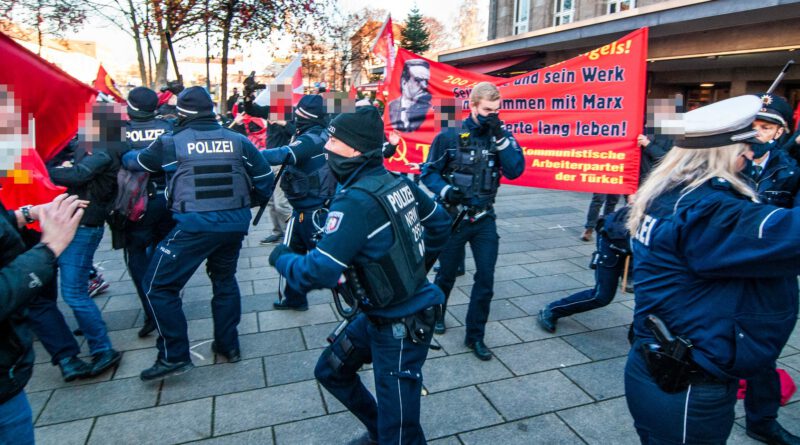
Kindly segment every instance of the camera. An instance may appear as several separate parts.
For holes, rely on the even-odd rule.
[[[185,88],[181,80],[174,80],[172,81],[168,81],[166,86],[160,87],[160,92],[169,91],[175,95],[178,95]]]

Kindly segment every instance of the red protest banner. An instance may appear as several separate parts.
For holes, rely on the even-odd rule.
[[[398,171],[411,171],[411,164],[423,162],[433,139],[444,126],[460,129],[460,120],[469,116],[469,96],[472,86],[486,80],[499,86],[502,95],[500,116],[525,152],[527,170],[513,184],[555,189],[616,194],[631,194],[637,189],[640,152],[635,140],[644,125],[647,39],[647,28],[642,28],[614,42],[563,62],[509,79],[493,77],[458,69],[422,58],[405,50],[399,50],[389,86],[389,100],[384,116],[386,131],[400,130],[402,140],[396,154],[388,163],[389,168]]]

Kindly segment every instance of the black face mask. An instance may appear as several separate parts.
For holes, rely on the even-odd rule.
[[[771,150],[774,145],[775,141],[772,140],[765,143],[751,143],[750,145],[752,149],[754,153],[753,159],[758,159],[765,155],[769,151]]]
[[[378,159],[382,161],[380,150],[375,150],[369,153],[350,158],[339,155],[329,150],[325,149],[327,163],[339,183],[343,183],[355,173],[361,167],[373,163],[376,153]]]

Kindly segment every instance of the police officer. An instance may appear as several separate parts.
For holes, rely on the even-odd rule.
[[[795,161],[787,152],[780,148],[781,142],[791,126],[792,110],[788,103],[782,98],[768,94],[757,95],[762,102],[762,107],[756,115],[753,127],[758,133],[750,145],[754,153],[752,163],[744,172],[762,202],[791,209],[800,184],[800,172]],[[751,437],[770,444],[800,444],[800,438],[786,431],[777,421],[778,412],[781,396],[779,376],[774,362],[772,366],[763,368],[747,380],[747,389],[745,399],[746,425],[746,433]],[[796,277],[789,277],[789,286],[793,280],[796,284]]]
[[[147,301],[152,311],[159,337],[157,341],[158,357],[154,365],[140,373],[141,380],[158,379],[188,371],[193,367],[190,357],[186,320],[181,308],[179,292],[205,259],[214,294],[211,304],[214,323],[214,341],[211,349],[231,362],[240,360],[237,326],[241,315],[240,294],[235,275],[241,243],[248,229],[252,199],[266,200],[271,192],[274,176],[256,149],[245,136],[220,127],[215,119],[211,97],[202,87],[190,87],[180,93],[177,105],[179,119],[173,133],[162,135],[145,150],[128,152],[123,159],[126,169],[155,172],[164,170],[168,175],[168,203],[177,224],[158,245],[142,281]]]
[[[343,274],[349,279],[346,283],[357,297],[363,310],[321,355],[315,370],[316,378],[367,427],[367,434],[360,443],[383,443],[424,444],[425,440],[419,421],[423,366],[431,339],[434,320],[434,306],[444,302],[443,293],[426,279],[425,257],[436,253],[443,245],[449,233],[449,218],[446,212],[409,180],[385,171],[382,158],[383,124],[375,107],[366,107],[353,113],[343,113],[333,120],[329,128],[331,136],[326,145],[327,161],[341,186],[330,207],[322,237],[315,248],[301,257],[282,244],[274,249],[269,260],[293,287],[303,292],[316,288],[334,288]],[[362,364],[373,362],[377,402],[361,382],[357,372]]]
[[[487,81],[475,85],[470,95],[470,116],[463,121],[461,135],[450,129],[443,130],[433,141],[421,177],[422,182],[436,195],[438,200],[455,211],[457,206],[465,206],[468,211],[464,220],[450,239],[439,258],[440,269],[436,277],[436,283],[448,298],[453,286],[465,244],[469,242],[475,259],[476,269],[466,320],[466,343],[480,360],[490,360],[492,355],[484,343],[484,333],[493,294],[494,270],[498,254],[499,238],[497,232],[493,207],[501,176],[511,179],[519,177],[524,171],[524,156],[514,137],[506,130],[498,116],[500,108],[500,93],[497,87]],[[444,309],[436,323],[436,333],[444,333]]]
[[[745,141],[756,134],[751,125],[762,105],[756,96],[741,96],[687,112],[679,122],[664,122],[663,126],[678,126],[685,133],[638,191],[629,218],[636,290],[633,330],[636,338],[626,363],[625,380],[627,402],[642,443],[724,443],[733,426],[738,379],[750,377],[773,366],[796,324],[798,309],[798,286],[794,278],[800,270],[800,211],[757,203],[757,194],[739,174],[754,154]]]
[[[608,215],[598,223],[597,251],[593,253],[591,266],[595,271],[595,277],[596,283],[594,288],[576,293],[564,298],[550,303],[538,312],[538,323],[545,330],[553,334],[556,330],[557,319],[606,306],[613,300],[620,280],[624,272],[626,259],[630,255],[629,244],[629,234],[626,226],[629,208],[627,206]]]
[[[165,193],[166,187],[166,178],[163,172],[154,172],[149,174],[147,183],[148,203],[143,217],[139,221],[126,223],[125,230],[125,241],[124,245],[125,261],[146,315],[143,327],[138,332],[138,337],[145,337],[156,329],[150,308],[146,301],[142,283],[142,279],[157,245],[172,229],[175,225],[168,207]],[[127,100],[127,112],[130,120],[127,122],[126,135],[129,147],[135,150],[144,149],[156,140],[159,136],[172,131],[172,124],[165,120],[156,118],[155,113],[158,103],[158,97],[155,92],[145,87],[137,87],[130,91]]]
[[[296,253],[304,253],[314,248],[315,242],[313,238],[315,231],[313,220],[315,213],[320,212],[336,191],[336,180],[326,163],[323,150],[328,138],[326,130],[326,116],[321,95],[306,95],[299,102],[294,112],[296,132],[291,143],[287,145],[262,151],[263,157],[272,165],[285,165],[285,170],[281,179],[280,185],[293,209],[291,218],[294,220],[290,246]],[[274,309],[304,311],[308,310],[308,301],[305,293],[287,284],[284,290],[284,298],[273,303]]]

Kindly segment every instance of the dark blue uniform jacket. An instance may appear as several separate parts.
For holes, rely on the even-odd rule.
[[[789,209],[754,203],[734,192],[725,180],[715,179],[689,193],[673,190],[657,198],[648,209],[639,229],[632,239],[636,293],[634,332],[636,336],[652,340],[653,334],[644,327],[644,320],[649,313],[660,317],[674,334],[688,338],[694,345],[693,358],[704,369],[721,378],[747,378],[760,368],[772,366],[792,332],[798,313],[798,285],[793,277],[800,273],[800,209]]]
[[[245,208],[221,211],[173,213],[179,229],[189,232],[248,232],[251,215],[250,208]],[[165,172],[168,176],[176,171],[177,162],[172,134],[161,136],[144,150],[131,150],[123,156],[123,167],[132,171]],[[264,201],[271,196],[274,178],[271,169],[261,156],[258,150],[245,136],[228,130],[226,132],[230,138],[239,138],[243,148],[246,171],[251,179],[255,194],[259,200]],[[219,125],[213,118],[191,122],[185,126],[175,128],[173,135],[187,128],[203,131],[218,129]]]
[[[423,167],[420,179],[426,186],[430,190],[441,200],[450,186],[443,176],[447,169],[448,164],[454,160],[458,147],[450,141],[457,141],[457,138],[448,137],[443,131],[433,140],[427,160]],[[525,168],[525,160],[521,149],[510,132],[505,131],[506,138],[497,148],[499,168],[502,176],[511,180],[515,179],[523,173]],[[477,145],[488,147],[491,142],[491,135],[487,132],[483,132],[480,126],[469,116],[462,124],[462,131],[470,131],[470,140]],[[469,206],[479,208],[483,208],[490,204],[489,199],[493,200],[495,198],[485,198],[483,202],[476,198]]]
[[[283,255],[277,260],[276,268],[292,287],[302,292],[307,292],[316,288],[334,288],[347,265],[367,262],[382,256],[393,243],[394,237],[388,216],[378,202],[363,191],[344,188],[338,191],[331,204],[328,220],[325,225],[325,232],[316,247],[305,255]],[[424,230],[424,242],[427,255],[435,255],[444,245],[450,233],[450,219],[446,212],[412,182],[403,178],[411,186],[418,204],[418,210]],[[369,314],[389,318],[403,317],[417,312],[434,304],[444,303],[444,296],[438,287],[426,281],[413,298],[403,304],[375,310],[364,308]],[[382,165],[360,174],[369,175],[378,175],[387,173]],[[331,218],[339,218],[335,225],[331,222]]]
[[[749,177],[751,183],[753,187],[760,196],[764,202],[779,205],[775,202],[769,202],[768,192],[772,193],[781,192],[791,196],[784,200],[789,203],[785,207],[792,207],[791,203],[800,187],[800,171],[795,160],[785,150],[775,148],[769,151],[769,157],[763,170],[757,178]]]

